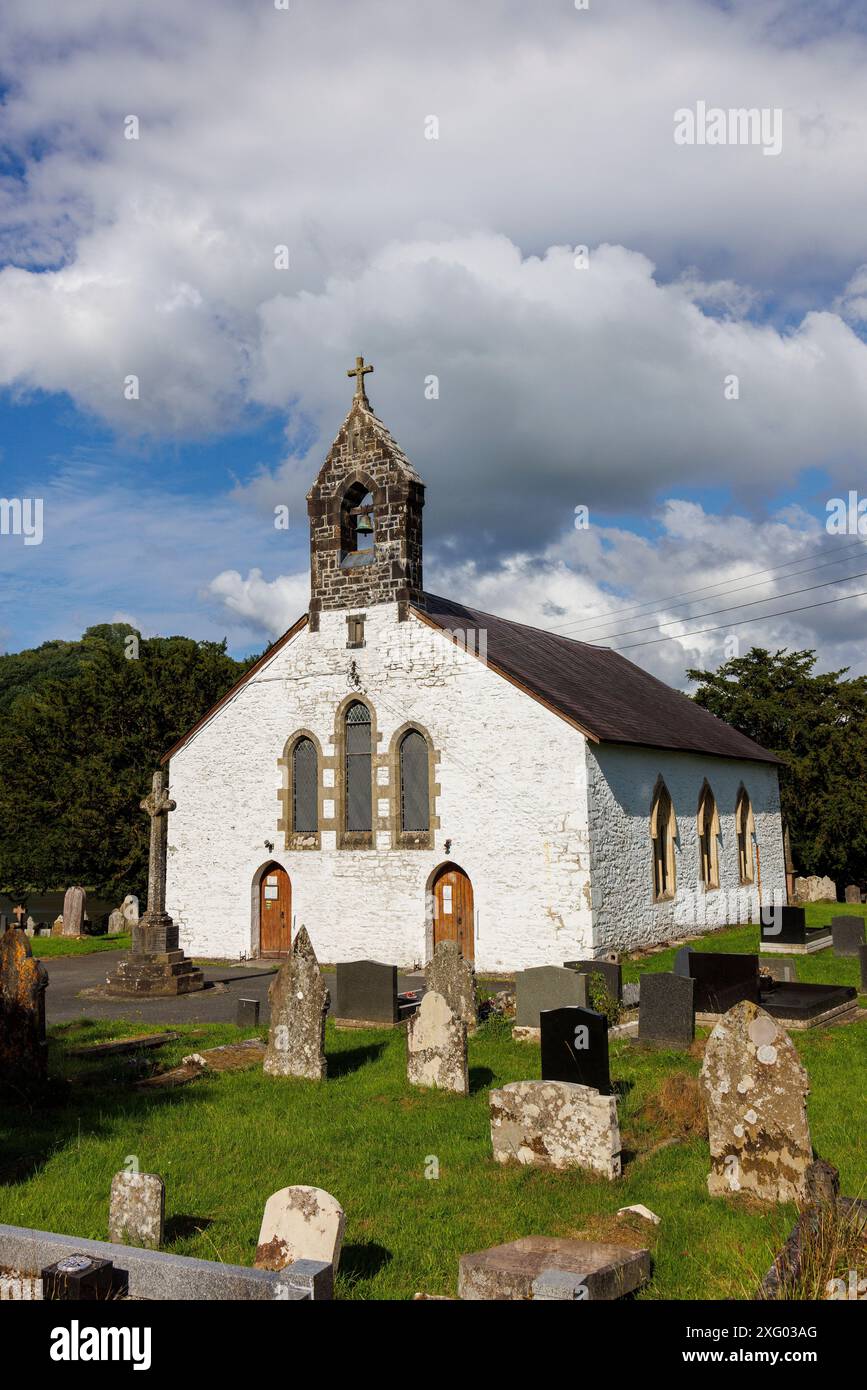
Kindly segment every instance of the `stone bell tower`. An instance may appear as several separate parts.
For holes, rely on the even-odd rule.
[[[422,510],[424,503],[424,484],[381,420],[374,414],[366,394],[364,376],[375,369],[358,356],[355,367],[346,373],[357,380],[351,408],[307,497],[310,522],[311,568],[310,631],[317,631],[322,610],[347,610],[397,602],[399,620],[407,619],[410,603],[422,603]]]

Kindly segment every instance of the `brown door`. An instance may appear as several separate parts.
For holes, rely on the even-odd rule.
[[[287,955],[291,948],[291,883],[288,873],[280,866],[272,863],[263,874],[260,885],[260,955]]]
[[[457,942],[463,956],[469,961],[474,960],[474,917],[473,892],[470,880],[461,869],[456,867],[443,870],[435,881],[434,888],[434,946],[443,940],[453,940]]]

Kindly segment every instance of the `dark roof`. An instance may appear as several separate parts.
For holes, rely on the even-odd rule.
[[[672,749],[777,764],[777,757],[682,694],[629,661],[615,650],[588,644],[476,610],[430,594],[424,594],[424,607],[416,606],[413,611],[443,630],[486,630],[487,664],[576,726],[593,740]]]

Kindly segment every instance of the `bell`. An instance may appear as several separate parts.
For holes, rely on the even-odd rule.
[[[374,529],[372,520],[369,515],[363,515],[358,518],[357,530],[359,534],[372,534]]]

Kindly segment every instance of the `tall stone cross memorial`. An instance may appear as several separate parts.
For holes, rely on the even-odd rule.
[[[203,972],[194,966],[179,947],[179,930],[166,910],[166,874],[169,812],[176,809],[176,802],[169,797],[166,771],[158,770],[153,776],[151,793],[140,805],[151,818],[147,912],[133,927],[133,949],[131,957],[121,962],[114,975],[107,978],[107,991],[112,994],[135,995],[178,995],[204,988]]]

